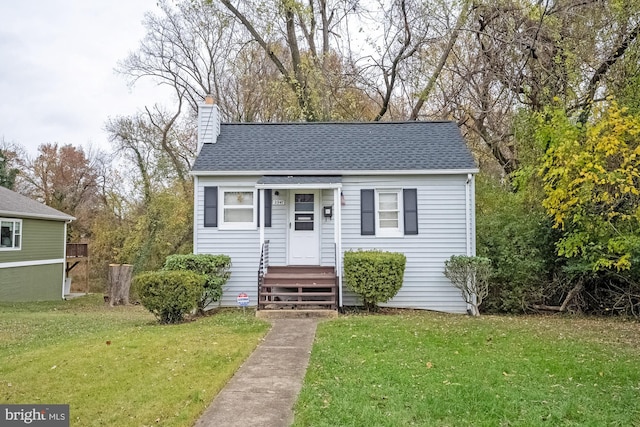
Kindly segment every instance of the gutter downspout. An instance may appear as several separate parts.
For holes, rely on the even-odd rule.
[[[466,248],[465,256],[473,256],[472,251],[471,233],[472,233],[471,226],[472,228],[471,207],[471,185],[473,178],[473,174],[468,174],[467,179],[465,185],[465,201],[466,205],[465,214]]]
[[[471,242],[472,240],[471,250],[472,256],[476,256],[476,213],[475,208],[476,204],[475,203],[475,175],[471,175]]]
[[[194,197],[193,204],[194,208],[193,223],[193,246],[192,251],[194,254],[198,254],[197,250],[198,248],[198,234],[197,229],[198,219],[198,213],[201,211],[197,203],[198,199],[199,185],[198,175],[194,175],[193,196]]]
[[[258,206],[259,218],[260,218],[259,223],[259,229],[260,243],[258,253],[258,259],[260,258],[260,254],[262,250],[263,246],[265,242],[265,216],[264,212],[265,212],[264,206],[265,200],[265,189],[259,189],[259,202]]]
[[[466,252],[467,257],[475,256],[474,227],[474,212],[475,212],[473,200],[474,188],[474,178],[473,174],[469,173],[465,184],[465,200],[466,206],[465,210]],[[479,314],[474,312],[471,304],[468,304],[467,310],[472,312],[473,316]],[[474,305],[477,301],[477,296],[474,294],[472,298]]]
[[[67,239],[67,224],[71,221],[66,221],[64,222],[63,233],[63,240],[64,244],[63,255],[63,262],[62,279],[62,283],[61,296],[62,300],[65,300],[65,285],[66,275],[67,253],[66,249]]]

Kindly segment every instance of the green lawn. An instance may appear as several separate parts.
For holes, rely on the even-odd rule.
[[[400,310],[392,315],[346,316],[319,324],[310,365],[296,410],[295,426],[563,426],[640,426],[640,324],[635,322],[562,317],[472,317]],[[255,319],[252,311],[221,310],[218,314],[180,325],[160,325],[141,306],[106,308],[97,295],[66,302],[0,304],[0,403],[68,403],[71,407],[71,421],[73,426],[190,426],[265,334],[269,325]]]
[[[139,306],[110,308],[101,303],[102,296],[90,296],[67,302],[0,304],[0,403],[57,403],[70,404],[71,426],[191,426],[268,330],[268,324],[255,319],[253,311],[223,310],[215,315],[179,325],[158,325],[151,314]]]
[[[484,316],[480,318],[424,312],[401,311],[393,315],[347,316],[319,325],[304,386],[296,407],[296,426],[568,426],[640,426],[640,323],[624,321],[559,317],[502,317]]]

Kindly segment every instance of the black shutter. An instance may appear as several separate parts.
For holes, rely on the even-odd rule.
[[[374,189],[361,189],[361,235],[375,235],[375,204]]]
[[[272,225],[272,190],[270,189],[266,189],[265,192],[265,202],[264,200],[265,208],[265,227],[271,227]]]
[[[404,216],[404,235],[418,235],[418,223],[417,200],[417,189],[404,189],[403,192]]]
[[[217,222],[218,218],[217,211],[218,191],[218,187],[204,187],[204,227],[217,227]]]
[[[272,189],[265,189],[264,192],[265,196],[264,207],[265,223],[265,227],[271,227],[272,219]],[[260,227],[261,212],[259,208],[260,206],[260,192],[258,189],[258,195],[257,204],[258,208],[257,209],[258,213],[257,218],[257,226]]]

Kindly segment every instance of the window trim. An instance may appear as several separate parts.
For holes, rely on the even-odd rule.
[[[253,187],[219,187],[218,194],[218,228],[222,230],[253,230],[257,228],[257,211],[258,195],[257,190]],[[230,207],[224,205],[225,195],[228,192],[238,192],[251,193],[253,194],[252,215],[252,222],[231,222],[225,221],[224,210]],[[246,207],[239,207],[235,209],[248,209],[250,205],[246,205]]]
[[[403,189],[396,187],[389,188],[381,187],[375,188],[374,197],[375,227],[375,235],[381,237],[404,237],[404,212]],[[396,228],[380,227],[380,201],[379,199],[380,193],[393,193],[397,195],[397,203],[396,210],[398,217],[398,227]]]
[[[4,247],[0,246],[0,251],[20,251],[22,248],[23,236],[24,232],[23,227],[23,220],[16,218],[0,218],[0,222],[10,222],[14,223],[12,237],[12,247]],[[19,246],[13,246],[17,234],[19,237]],[[16,223],[20,224],[19,229],[20,227],[20,232],[18,233],[15,232],[16,227],[15,226]]]

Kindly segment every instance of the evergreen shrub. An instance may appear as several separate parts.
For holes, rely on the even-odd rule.
[[[377,250],[365,251],[348,251],[344,255],[344,277],[347,287],[361,296],[365,308],[370,311],[377,309],[377,305],[388,301],[396,295],[402,286],[406,261],[405,255],[401,253],[387,252]]]
[[[199,299],[198,304],[198,309],[201,314],[209,304],[219,301],[223,293],[223,287],[230,277],[231,258],[226,255],[194,254],[180,255],[176,254],[167,257],[162,270],[169,271],[189,271],[206,276],[206,280],[203,293]]]
[[[489,293],[483,305],[483,312],[496,313],[524,313],[531,304],[539,304],[557,270],[554,242],[556,237],[547,216],[537,202],[528,199],[527,194],[512,191],[479,175],[477,182],[477,255],[491,259],[492,263],[492,275],[489,281]]]
[[[171,323],[178,323],[183,321],[185,314],[197,308],[198,302],[203,293],[206,276],[188,271],[159,271],[143,273],[133,278],[133,286],[137,293],[143,306],[156,316],[160,323],[166,324]]]

